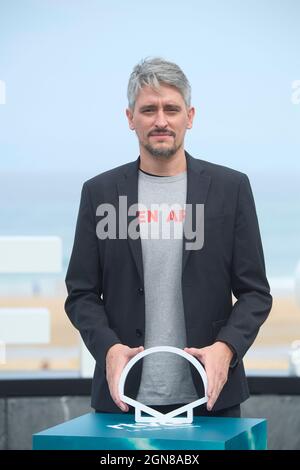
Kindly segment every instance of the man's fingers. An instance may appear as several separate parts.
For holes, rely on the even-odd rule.
[[[184,351],[192,355],[198,359],[204,360],[203,350],[202,349],[194,348],[184,348]]]
[[[208,391],[208,399],[209,397],[207,404],[207,409],[210,411],[213,407],[217,398],[217,390],[215,385],[214,385],[210,387]]]
[[[215,404],[218,398],[219,394],[221,390],[219,390],[215,389],[212,394],[212,395],[207,404],[207,408],[210,412],[211,410]]]
[[[127,406],[126,404],[121,401],[119,394],[119,388],[118,388],[121,371],[117,373],[113,371],[108,375],[107,380],[109,387],[111,397],[115,404],[123,411],[128,411]]]
[[[208,396],[207,409],[210,411],[213,407],[219,396],[227,380],[228,370],[228,365],[226,361],[226,358],[224,359],[222,351],[220,353],[219,346],[218,348],[214,345],[202,348],[184,348],[184,351],[194,356],[201,362],[202,362],[205,368],[207,376],[207,398]]]
[[[130,348],[129,352],[128,354],[130,358],[134,357],[135,356],[139,353],[143,351],[144,349],[144,347],[142,346],[135,348]]]
[[[139,346],[141,347],[133,348],[128,348],[128,353],[126,350],[127,357],[125,356],[124,364],[123,365],[118,371],[119,372],[114,371],[114,375],[111,394],[112,398],[115,403],[121,410],[125,412],[129,411],[129,409],[128,405],[121,400],[119,394],[119,383],[120,377],[124,368],[130,359],[145,349],[144,348],[143,346]]]
[[[122,411],[127,412],[129,409],[128,405],[126,403],[122,402],[120,398],[118,398],[120,397],[112,394],[112,398],[114,402]]]
[[[224,382],[219,380],[217,381],[215,381],[213,388],[210,392],[211,392],[210,395],[208,393],[209,399],[207,403],[207,409],[210,411],[212,409],[216,402],[223,388],[224,384]]]
[[[126,404],[120,399],[118,386],[119,382],[119,377],[118,377],[113,385],[111,393],[112,398],[115,403],[122,411],[127,412],[129,409],[128,405]]]
[[[211,402],[215,389],[215,377],[213,373],[209,369],[207,372],[207,395],[209,399],[208,402],[207,406],[208,406],[212,403]]]
[[[207,378],[207,398],[208,396],[207,408],[210,412],[217,398],[217,390],[216,371],[212,367],[209,361],[205,361],[210,357],[206,357],[206,353],[203,349],[205,348],[183,348],[186,352],[194,356],[204,364],[206,370]]]
[[[119,400],[115,401],[116,405],[124,412],[128,412],[129,410],[129,409],[128,405],[121,401],[122,400]]]
[[[207,378],[207,397],[208,395],[207,409],[210,411],[214,405],[217,388],[218,385],[217,380],[216,372],[215,368],[210,365],[206,368]]]

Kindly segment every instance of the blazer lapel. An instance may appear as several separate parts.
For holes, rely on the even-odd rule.
[[[139,156],[137,160],[128,164],[125,169],[122,177],[117,184],[118,196],[127,196],[127,213],[122,212],[119,216],[123,218],[123,222],[127,229],[127,233],[128,235],[128,226],[131,221],[136,217],[134,215],[129,217],[128,212],[129,207],[133,204],[138,204],[138,172],[140,160]],[[127,235],[128,237],[128,241],[136,266],[143,285],[144,284],[143,273],[142,249],[140,236],[135,240],[131,238]]]
[[[186,158],[187,164],[187,191],[186,204],[192,204],[193,210],[196,204],[205,204],[207,197],[210,184],[211,180],[210,176],[203,174],[204,171],[201,165],[201,161],[194,158],[185,151]],[[186,238],[183,232],[182,264],[182,272],[183,272],[187,262],[189,255],[192,250],[186,250],[185,246],[186,242],[190,242],[192,241]]]

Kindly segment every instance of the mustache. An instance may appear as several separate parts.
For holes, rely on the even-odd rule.
[[[165,135],[165,134],[175,137],[175,133],[172,131],[165,129],[157,129],[153,131],[151,131],[148,135],[148,136],[159,135]]]

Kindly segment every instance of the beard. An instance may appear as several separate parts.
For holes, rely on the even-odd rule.
[[[177,152],[181,145],[177,145],[174,143],[172,147],[166,148],[162,147],[164,146],[159,147],[155,147],[150,144],[151,143],[149,143],[143,144],[144,147],[152,156],[157,157],[161,157],[167,159],[171,157]]]

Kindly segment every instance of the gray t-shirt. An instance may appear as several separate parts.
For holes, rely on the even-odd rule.
[[[144,277],[145,305],[145,349],[156,346],[173,346],[182,349],[186,346],[186,332],[181,283],[182,263],[182,234],[187,185],[187,176],[186,171],[174,176],[160,177],[146,174],[139,170],[138,191],[138,199],[140,214],[140,231],[142,250]],[[198,398],[192,378],[190,368],[190,363],[180,356],[170,353],[155,353],[144,357],[140,389],[138,393],[137,400],[146,405],[163,405],[185,403],[190,403]],[[143,212],[141,204],[145,206]]]

